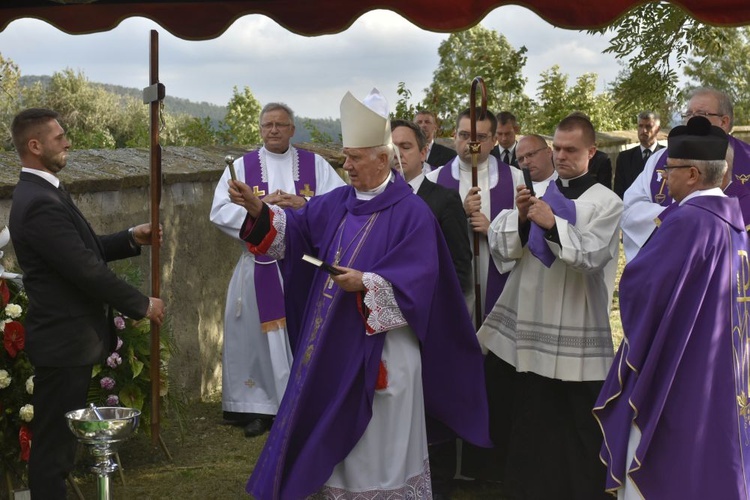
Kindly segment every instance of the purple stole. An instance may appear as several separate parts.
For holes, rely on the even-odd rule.
[[[256,297],[262,331],[266,333],[286,326],[283,289],[276,260],[264,255],[255,255],[254,284],[256,292]],[[313,196],[316,188],[315,155],[311,152],[299,149],[295,149],[298,159],[298,179],[294,180],[296,193],[301,196]],[[255,150],[244,155],[243,160],[244,165],[245,181],[260,198],[270,193],[268,183],[262,179],[260,159],[260,150]]]
[[[732,185],[740,184],[734,188],[735,190],[741,186],[750,189],[750,184],[746,184],[750,179],[750,145],[729,135],[729,141],[734,149],[733,172]],[[672,204],[673,200],[666,185],[665,172],[663,168],[666,164],[668,154],[666,152],[659,157],[655,166],[650,185],[651,191],[651,197],[653,202],[666,207]]]
[[[734,278],[729,284],[732,299],[731,316],[731,337],[733,356],[732,355],[736,402],[735,406],[736,416],[739,428],[738,445],[741,451],[741,456],[750,457],[750,399],[750,326],[747,321],[750,316],[750,261],[743,240],[732,232],[730,253],[732,260],[731,276]],[[743,475],[745,479],[746,487],[750,488],[750,461],[746,458],[742,463]]]
[[[496,186],[490,189],[490,211],[492,220],[504,209],[513,209],[515,194],[515,188],[510,166],[498,161],[498,181]],[[487,281],[484,302],[484,309],[485,317],[489,314],[500,296],[508,277],[509,273],[499,273],[491,257],[489,261]],[[452,163],[460,161],[456,159],[447,163],[439,172],[436,183],[459,192],[459,180],[452,176]]]
[[[576,219],[576,210],[575,203],[571,200],[562,195],[557,186],[556,182],[550,182],[545,193],[542,198],[551,208],[555,215],[568,221],[570,224],[575,225]],[[545,236],[546,230],[534,223],[531,223],[528,244],[530,252],[536,257],[548,268],[554,263],[556,257],[550,249],[546,241]]]

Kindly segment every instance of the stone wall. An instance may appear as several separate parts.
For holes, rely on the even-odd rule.
[[[163,192],[160,207],[164,236],[161,251],[161,295],[167,303],[169,320],[175,335],[179,351],[169,364],[173,379],[193,399],[207,397],[221,390],[221,366],[222,326],[226,287],[241,250],[240,244],[213,227],[208,218],[216,184],[224,168],[223,158],[227,154],[242,155],[242,150],[230,148],[165,148],[163,155]],[[68,165],[59,176],[82,211],[99,234],[106,234],[150,220],[149,179],[149,153],[143,149],[122,149],[118,150],[83,150],[70,152]],[[15,153],[0,152],[0,227],[7,224],[13,188],[17,181],[20,165]],[[150,288],[150,250],[145,246],[143,255],[131,260],[142,269],[145,279],[143,290],[147,295]],[[19,271],[12,248],[5,248],[4,264],[7,270]]]

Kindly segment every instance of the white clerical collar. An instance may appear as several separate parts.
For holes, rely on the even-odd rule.
[[[58,178],[52,174],[48,172],[42,170],[29,168],[26,167],[22,167],[21,172],[24,172],[36,175],[46,180],[56,188],[59,188],[60,182]]]
[[[356,198],[359,200],[369,201],[385,191],[388,184],[392,179],[393,173],[389,172],[388,176],[382,184],[372,190],[366,191],[360,191],[355,189]]]
[[[563,187],[569,187],[569,184],[573,181],[582,177],[588,174],[588,170],[582,174],[576,177],[567,179],[564,179],[560,177],[559,178]]]
[[[725,193],[718,187],[702,190],[698,190],[691,193],[681,200],[679,204],[681,206],[690,199],[695,198],[701,196],[713,196],[726,197]]]
[[[408,183],[411,187],[414,193],[417,193],[425,177],[424,173],[421,173],[415,177],[408,182]]]
[[[290,155],[294,148],[290,145],[286,151],[282,153],[276,153],[269,150],[265,148],[265,145],[263,148],[266,154],[271,158],[275,160],[282,160],[284,159]]]
[[[466,171],[471,171],[472,167],[471,163],[466,163],[458,156],[459,166],[460,169]],[[485,161],[477,165],[477,171],[483,170],[487,170],[489,167],[489,156]]]

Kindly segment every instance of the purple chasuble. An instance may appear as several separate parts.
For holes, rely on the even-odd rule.
[[[732,180],[730,185],[739,184],[732,189],[738,190],[741,186],[750,189],[750,153],[750,145],[730,135],[728,138],[731,145],[734,149],[734,154]],[[666,164],[668,154],[666,150],[658,159],[654,169],[650,185],[652,202],[668,207],[673,201],[666,184],[666,177],[663,168]]]
[[[422,377],[426,414],[465,439],[481,446],[491,446],[488,434],[488,414],[481,353],[448,250],[437,223],[427,206],[400,177],[396,174],[383,193],[368,201],[357,200],[353,187],[345,186],[313,199],[299,211],[286,210],[284,273],[289,316],[301,319],[289,322],[290,335],[299,336],[288,386],[266,444],[248,482],[247,491],[259,499],[303,499],[321,489],[337,464],[344,460],[362,436],[372,415],[372,404],[386,332],[368,336],[359,309],[360,294],[345,292],[330,282],[326,273],[301,260],[303,252],[334,262],[338,250],[341,264],[379,275],[392,283],[396,300],[404,316],[420,343],[422,360]],[[423,247],[437,248],[437,252],[424,254]],[[294,332],[292,325],[300,325],[301,332]]]
[[[490,220],[493,220],[503,209],[512,209],[514,205],[515,193],[515,188],[511,171],[511,167],[504,163],[498,161],[498,183],[490,189]],[[508,279],[509,273],[499,273],[491,257],[489,261],[487,281],[484,302],[485,317],[489,314],[497,301]],[[436,183],[459,192],[459,179],[452,177],[452,165],[454,161],[459,162],[456,158],[445,165],[438,174]]]
[[[555,215],[568,221],[571,225],[575,225],[576,221],[576,210],[575,203],[562,195],[555,182],[550,182],[542,198],[551,208]],[[556,257],[548,246],[545,236],[547,231],[534,223],[531,223],[528,244],[530,252],[536,257],[548,268],[554,263]]]
[[[256,297],[262,332],[268,332],[286,326],[285,318],[283,288],[279,276],[279,268],[275,260],[263,255],[255,255],[254,284],[256,290],[262,290],[264,293],[256,293]],[[297,156],[292,167],[297,170],[294,181],[297,196],[312,196],[316,188],[315,155],[310,152],[295,148]],[[270,194],[267,179],[267,174],[262,171],[260,158],[261,150],[256,150],[245,154],[243,158],[245,178],[246,184],[252,187],[261,197]]]
[[[620,284],[620,301],[624,338],[594,409],[604,435],[600,456],[608,468],[607,490],[613,492],[626,482],[626,472],[644,498],[746,499],[750,494],[750,418],[748,402],[750,357],[750,334],[748,330],[750,275],[748,264],[748,242],[737,199],[712,196],[699,196],[671,211],[651,240],[625,268]],[[631,463],[627,463],[628,440],[635,425],[642,434]]]

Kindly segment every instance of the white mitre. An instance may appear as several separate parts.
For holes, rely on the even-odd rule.
[[[391,145],[391,131],[388,116],[388,105],[386,100],[375,87],[366,98],[361,102],[354,97],[351,92],[347,92],[341,102],[340,107],[342,135],[343,146],[347,148],[366,148],[387,145]]]

